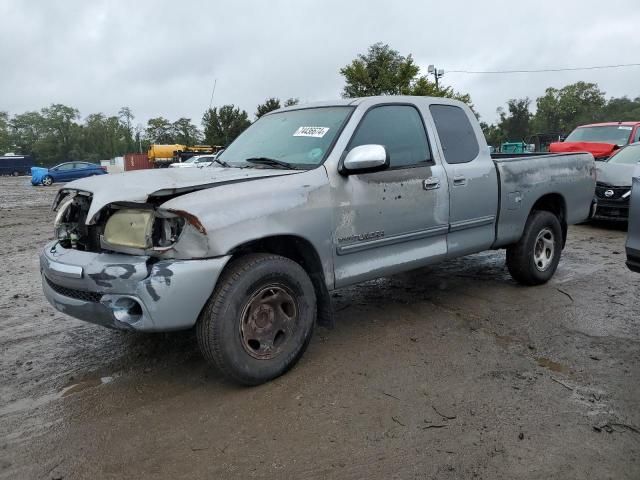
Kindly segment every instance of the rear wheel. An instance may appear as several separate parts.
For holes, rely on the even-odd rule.
[[[46,175],[42,180],[42,185],[47,186],[48,186],[52,185],[53,181],[53,179],[50,175]]]
[[[217,367],[229,379],[245,385],[257,385],[278,377],[293,367],[307,348],[312,335],[316,314],[316,298],[312,283],[302,266],[287,258],[270,254],[249,254],[231,262],[220,278],[212,296],[203,310],[197,324],[197,337],[200,348],[205,358]]]
[[[507,248],[506,263],[511,276],[520,283],[526,285],[537,285],[545,283],[552,277],[556,270],[560,259],[562,247],[562,228],[558,217],[549,211],[534,211],[528,218],[523,234],[518,243]]]

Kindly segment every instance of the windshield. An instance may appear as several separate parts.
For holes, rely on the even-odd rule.
[[[263,116],[238,137],[218,158],[234,166],[256,166],[255,163],[247,162],[248,159],[271,159],[288,164],[293,168],[311,169],[322,163],[353,109],[352,107],[323,107],[281,112]]]
[[[583,127],[576,128],[565,140],[567,142],[594,142],[615,144],[619,146],[625,145],[628,143],[632,128],[631,126],[619,125],[614,125],[610,126],[605,126]]]
[[[632,145],[620,150],[618,153],[611,157],[608,163],[619,164],[624,164],[631,165],[640,162],[640,144],[635,144],[637,145]]]

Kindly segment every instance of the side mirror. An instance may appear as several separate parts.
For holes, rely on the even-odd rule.
[[[338,171],[343,175],[348,175],[374,172],[384,170],[388,168],[390,164],[390,159],[385,147],[381,145],[371,144],[354,147],[349,151],[343,161],[339,164]]]

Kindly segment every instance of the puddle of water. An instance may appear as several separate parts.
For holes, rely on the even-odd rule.
[[[15,413],[21,411],[33,410],[50,402],[79,392],[91,388],[110,383],[115,379],[111,376],[105,376],[105,377],[89,379],[64,387],[61,391],[49,393],[36,398],[25,398],[19,399],[0,408],[0,417],[6,415]]]
[[[99,386],[99,385],[111,383],[115,377],[107,376],[106,377],[96,378],[90,379],[70,385],[62,389],[59,396],[64,397],[74,394],[87,389]]]
[[[536,357],[535,359],[539,366],[546,368],[554,372],[565,373],[569,371],[568,367],[559,363],[544,357]]]
[[[507,347],[514,344],[523,344],[524,340],[520,337],[508,335],[500,335],[493,333],[497,344],[503,347]]]

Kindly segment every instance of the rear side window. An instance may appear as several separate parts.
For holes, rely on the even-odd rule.
[[[475,159],[479,152],[479,147],[475,133],[465,111],[459,107],[448,105],[430,105],[430,111],[434,120],[439,138],[444,151],[444,156],[447,163],[451,164],[466,163]]]
[[[431,155],[424,126],[419,113],[414,107],[402,105],[387,105],[373,108],[366,113],[350,142],[349,149],[362,145],[377,144],[385,146],[389,154],[391,167],[404,167],[421,164],[431,161]]]

